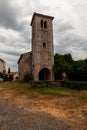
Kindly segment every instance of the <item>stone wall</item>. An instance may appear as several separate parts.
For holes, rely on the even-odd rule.
[[[21,55],[19,60],[18,63],[18,79],[21,80],[22,80],[25,74],[30,74],[31,73],[32,65],[32,53],[30,52],[26,53]]]
[[[58,87],[62,86],[61,82],[59,81],[31,81],[30,83],[32,87],[53,87],[57,86]]]

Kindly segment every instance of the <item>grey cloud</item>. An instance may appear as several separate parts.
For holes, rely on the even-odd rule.
[[[17,22],[15,18],[16,18],[17,14],[16,9],[13,9],[10,4],[8,0],[0,0],[0,24],[6,27],[7,28],[14,27],[14,29],[16,25],[14,24]]]
[[[9,66],[12,72],[13,71],[17,71],[18,65],[16,63],[15,65],[16,61],[15,61],[14,64],[9,64]]]
[[[75,30],[74,26],[70,23],[69,22],[64,20],[64,19],[59,20],[58,18],[55,23],[54,30],[55,28],[55,34],[59,33],[57,32],[62,33],[68,33],[66,32],[71,31]]]
[[[82,49],[86,52],[87,52],[87,41],[86,43],[85,41],[80,44],[80,45]]]
[[[64,24],[60,24],[58,28],[58,31],[61,32],[69,31],[75,28],[71,25],[67,23],[62,23]]]
[[[71,33],[70,35],[68,32],[66,36],[65,34],[62,38],[62,36],[57,38],[58,42],[57,44],[56,42],[55,48],[55,52],[58,53],[62,54],[67,53],[71,53],[74,58],[77,59],[79,58],[77,54],[77,50],[79,54],[80,49],[81,51],[82,49],[86,57],[87,45],[86,41],[87,39],[85,39],[82,37],[76,34]]]
[[[76,33],[75,34],[75,29],[71,23],[65,22],[63,21],[65,20],[57,20],[56,24],[55,22],[55,28],[56,26],[55,31],[55,35],[54,33],[56,41],[55,46],[55,51],[59,50],[62,51],[66,52],[64,51],[66,47],[71,46],[77,46],[75,47],[82,46],[80,47],[84,46],[84,44],[86,40],[86,39],[83,38]],[[58,50],[57,48],[58,46]]]
[[[31,33],[29,27],[26,31],[25,29],[22,33],[21,31],[20,35],[23,39],[24,37],[24,41],[22,42],[31,43]]]
[[[1,36],[0,34],[0,42],[5,43],[6,41],[6,37],[5,36]]]
[[[0,50],[0,52],[6,54],[16,56],[20,56],[21,52],[20,54],[20,51],[18,52],[14,50],[15,51],[5,50]]]
[[[18,6],[15,7],[11,5],[9,0],[0,0],[0,25],[8,29],[17,30],[15,31],[20,31],[24,30],[25,26],[25,21],[21,20],[21,22],[18,21],[18,18],[20,18],[20,15],[18,15],[22,13],[21,12],[20,8],[16,7]]]
[[[13,56],[9,58],[9,56],[7,56],[5,60],[6,62],[6,67],[8,72],[8,68],[10,67],[11,71],[17,71],[18,66],[17,62],[18,60],[17,56],[16,58]]]

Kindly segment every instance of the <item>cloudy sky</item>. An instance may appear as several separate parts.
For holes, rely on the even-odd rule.
[[[54,52],[57,53],[63,54],[67,53],[71,53],[74,60],[84,59],[87,58],[87,0],[53,0],[47,1],[49,0],[0,0],[0,58],[1,58],[6,61],[6,66],[11,68],[11,71],[17,71],[17,62],[19,58],[20,54],[24,53],[31,50],[31,28],[30,24],[33,13],[34,12],[40,13],[53,16],[55,17],[53,22],[54,38]]]

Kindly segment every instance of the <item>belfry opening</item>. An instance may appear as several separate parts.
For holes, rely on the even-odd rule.
[[[45,68],[42,68],[39,73],[39,80],[50,80],[50,73],[49,69]]]

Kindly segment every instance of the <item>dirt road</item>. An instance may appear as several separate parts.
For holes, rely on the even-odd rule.
[[[62,121],[59,119],[55,118],[48,114],[44,113],[34,113],[31,111],[23,110],[23,108],[19,108],[5,101],[1,100],[0,101],[0,130],[68,130],[72,127],[71,126],[64,123],[64,121]]]

